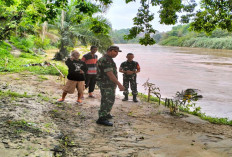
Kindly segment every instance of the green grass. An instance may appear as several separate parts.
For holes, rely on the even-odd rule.
[[[203,120],[205,120],[215,124],[221,124],[228,125],[232,126],[232,120],[228,120],[228,118],[220,118],[208,116],[204,113],[201,112],[201,108],[199,107],[194,107],[196,105],[190,105],[193,106],[194,108],[194,109],[192,112],[190,109],[188,106],[188,105],[184,106],[179,106],[179,110],[183,112],[187,112],[186,113],[200,117]],[[156,105],[159,101],[160,100],[156,97],[152,96],[150,98],[150,102],[148,103],[156,103]],[[139,96],[141,100],[146,101],[147,101],[148,97],[147,95],[140,93],[137,95]],[[163,101],[161,101],[161,104],[163,105],[166,103]]]
[[[0,51],[0,72],[15,72],[20,73],[18,72],[28,71],[32,72],[36,74],[43,75],[59,75],[59,72],[52,66],[30,66],[31,64],[42,63],[43,63],[43,57],[32,55],[34,54],[27,53],[23,53],[17,58],[13,57],[10,53],[10,52],[5,49],[5,51],[2,51],[4,53],[1,53],[1,50]],[[53,63],[55,63],[57,67],[63,74],[67,76],[68,71],[66,66],[65,64],[61,62],[57,62],[53,61]],[[5,65],[5,59],[6,57],[8,61],[7,65]]]
[[[188,108],[184,107],[180,107],[179,109],[184,112],[197,116],[204,120],[208,121],[215,124],[219,124],[230,125],[232,126],[232,120],[228,120],[228,118],[220,118],[208,116],[204,113],[201,112],[199,108],[199,107],[192,111]]]
[[[159,98],[151,95],[150,98],[149,104],[150,103],[158,103],[159,102]],[[142,93],[139,93],[138,95],[141,100],[146,101],[148,100],[148,96]],[[164,101],[160,100],[160,103],[164,105],[166,103]]]
[[[28,71],[41,75],[60,75],[58,71],[52,66],[29,66],[30,64],[43,63],[45,59],[44,57],[36,55],[32,50],[37,46],[34,44],[34,40],[37,38],[33,36],[28,36],[27,38],[23,38],[11,37],[10,41],[11,41],[13,45],[22,50],[22,51],[21,55],[17,58],[16,58],[10,53],[11,49],[11,46],[7,43],[3,41],[0,41],[0,72],[14,72],[20,73],[18,72]],[[68,70],[66,66],[63,62],[51,61],[49,62],[55,63],[57,67],[63,74],[67,76]]]
[[[0,98],[4,97],[19,98],[25,98],[23,97],[27,98],[31,98],[33,96],[31,95],[27,95],[27,94],[25,91],[24,94],[22,94],[10,91],[11,90],[5,91],[1,91],[0,89]]]

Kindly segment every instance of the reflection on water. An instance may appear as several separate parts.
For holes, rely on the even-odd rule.
[[[139,92],[144,92],[142,85],[149,77],[149,81],[155,84],[160,88],[162,97],[173,97],[177,91],[180,91],[189,88],[199,89],[204,98],[196,103],[202,107],[202,112],[204,112],[208,115],[216,117],[227,117],[232,120],[232,51],[228,50],[218,50],[195,48],[164,47],[156,45],[154,46],[145,46],[129,44],[124,45],[118,45],[123,52],[121,53],[114,59],[118,67],[120,66],[121,62],[126,61],[126,54],[131,52],[135,54],[134,60],[139,62],[142,71],[138,75],[138,88]],[[122,74],[119,72],[119,78],[122,83]]]

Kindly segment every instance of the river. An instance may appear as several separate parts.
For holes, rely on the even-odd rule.
[[[199,94],[203,95],[203,99],[196,102],[196,105],[201,107],[201,111],[212,117],[220,117],[232,119],[232,50],[218,50],[212,49],[192,48],[170,47],[156,45],[152,46],[143,46],[135,44],[122,44],[118,45],[122,51],[115,59],[118,69],[121,63],[126,60],[126,53],[134,53],[135,57],[134,60],[139,62],[142,71],[137,75],[138,91],[146,94],[143,85],[149,78],[149,82],[153,83],[160,88],[160,92],[163,98],[169,97],[170,98],[174,96],[177,91],[181,91],[189,88],[198,89],[200,90]],[[119,73],[119,79],[122,83],[122,73]]]

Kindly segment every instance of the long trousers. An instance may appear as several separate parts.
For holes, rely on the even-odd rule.
[[[85,84],[85,88],[88,88],[88,93],[92,93],[94,91],[96,82],[96,75],[92,74],[88,74],[86,75]]]
[[[105,87],[100,85],[101,98],[101,102],[100,109],[98,113],[99,113],[99,118],[100,118],[104,119],[109,113],[110,115],[110,111],[112,110],[113,105],[115,101],[115,89],[117,88],[113,87]]]

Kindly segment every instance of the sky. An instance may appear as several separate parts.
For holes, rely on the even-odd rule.
[[[136,17],[137,11],[140,5],[139,1],[137,0],[137,2],[131,2],[128,4],[125,3],[125,0],[114,0],[113,3],[107,11],[105,15],[106,18],[111,22],[112,26],[113,29],[117,29],[129,28],[133,27],[133,18]],[[172,29],[173,25],[163,25],[159,23],[159,14],[156,12],[159,10],[158,7],[152,7],[149,9],[156,15],[154,15],[155,17],[152,23],[154,29],[159,31],[160,32],[164,32],[169,31]]]

